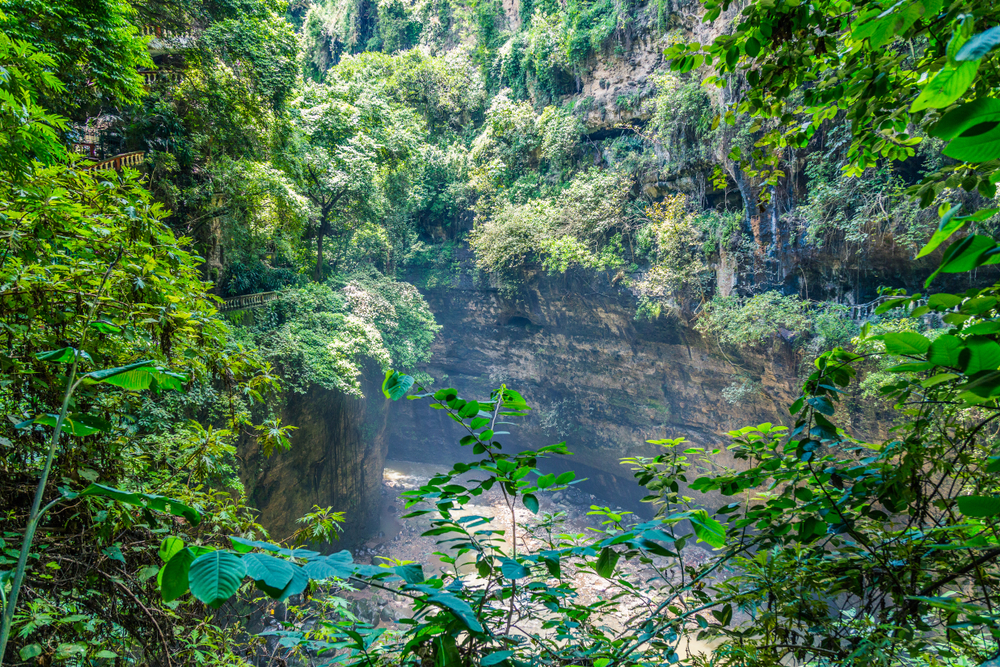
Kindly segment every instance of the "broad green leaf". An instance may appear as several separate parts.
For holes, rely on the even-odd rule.
[[[98,484],[91,484],[78,495],[84,496],[88,495],[108,497],[120,502],[171,514],[185,518],[193,525],[197,525],[201,519],[200,513],[196,510],[175,500],[160,495],[132,492],[128,492]]]
[[[255,540],[249,540],[242,538],[233,536],[229,538],[235,550],[240,553],[246,553],[255,548],[273,552],[277,552],[281,550],[280,546],[267,542]]]
[[[977,518],[989,518],[1000,514],[1000,497],[995,497],[974,495],[972,496],[962,496],[957,498],[957,502],[960,510],[966,516]]]
[[[529,570],[515,560],[508,558],[503,558],[502,560],[501,571],[504,577],[509,579],[516,580],[529,576]]]
[[[963,370],[966,374],[971,376],[983,371],[992,371],[1000,368],[1000,345],[989,339],[978,337],[965,340],[966,351],[962,356],[963,361],[967,358],[968,362]]]
[[[421,565],[417,563],[412,563],[394,567],[393,566],[392,571],[401,577],[407,584],[417,584],[421,583],[426,579]]]
[[[947,145],[942,152],[947,156],[960,161],[974,163],[985,162],[1000,157],[1000,120],[994,119],[980,123],[966,130]]]
[[[481,667],[489,667],[493,665],[496,665],[513,656],[514,654],[512,651],[506,650],[504,651],[498,651],[484,656],[480,662]]]
[[[105,334],[122,333],[122,328],[115,324],[106,320],[98,320],[89,324],[90,326],[99,332]]]
[[[932,294],[928,299],[928,305],[935,310],[945,310],[950,309],[958,305],[963,301],[963,297],[956,295],[944,293]]]
[[[946,249],[939,266],[925,282],[925,286],[929,286],[935,277],[940,273],[954,273],[967,272],[980,265],[985,260],[984,255],[989,251],[997,247],[996,243],[989,237],[981,235],[972,235],[954,242]]]
[[[539,554],[540,558],[545,565],[551,576],[555,578],[561,578],[561,568],[560,555],[558,551],[544,551]]]
[[[537,514],[539,510],[539,502],[537,497],[532,494],[526,494],[522,497],[522,501],[525,507],[534,514]]]
[[[326,558],[321,557],[311,560],[302,566],[305,573],[313,580],[325,580],[335,578],[346,579],[351,576],[351,570],[336,563],[329,562]],[[276,588],[283,588],[283,585]]]
[[[39,644],[30,644],[20,649],[19,654],[21,660],[26,661],[41,655],[43,650]]]
[[[961,209],[961,205],[955,205],[950,208],[942,217],[938,228],[927,243],[923,247],[915,258],[921,258],[931,253],[955,233],[963,228],[967,224],[966,220],[957,217],[957,213]]]
[[[184,542],[181,538],[174,536],[167,536],[162,542],[159,548],[158,555],[165,563],[170,561],[172,557],[182,549],[184,548]]]
[[[133,391],[148,389],[153,379],[150,373],[154,360],[145,360],[120,367],[99,370],[88,373],[84,377],[94,382],[109,384]]]
[[[958,367],[959,363],[959,357],[961,350],[965,347],[962,340],[955,336],[951,335],[942,335],[930,343],[928,354],[928,360],[937,366]]]
[[[473,400],[466,403],[459,411],[459,416],[465,419],[478,415],[480,409],[478,402]]]
[[[185,548],[174,554],[171,558],[161,569],[157,579],[164,602],[171,602],[187,592],[189,588],[189,568],[196,558],[195,552],[190,548]]]
[[[87,436],[101,431],[102,429],[96,428],[70,416],[66,416],[63,420],[63,432],[79,437]],[[32,423],[40,425],[49,426],[54,428],[58,422],[58,415],[52,414],[47,414],[35,418]]]
[[[610,547],[604,547],[600,553],[597,561],[595,565],[595,570],[599,576],[606,578],[610,578],[613,574],[617,563],[621,555]]]
[[[552,473],[541,476],[537,481],[538,487],[544,489],[552,486],[555,484],[556,476]]]
[[[997,46],[1000,45],[1000,27],[993,27],[972,37],[960,48],[955,56],[955,60],[960,61],[972,61],[979,60]]]
[[[569,483],[573,481],[575,477],[575,472],[571,471],[566,471],[558,476],[555,481],[556,485],[564,485]]]
[[[61,349],[52,351],[35,353],[36,360],[54,363],[70,363],[74,360],[76,350],[72,347],[66,347]]]
[[[188,572],[188,582],[192,594],[210,607],[218,608],[235,594],[247,572],[246,566],[239,556],[225,551],[215,551],[198,557],[192,562]]]
[[[248,553],[241,557],[246,569],[247,575],[256,582],[262,582],[272,588],[280,590],[287,586],[294,574],[294,565],[287,561],[268,554]]]
[[[947,140],[955,139],[968,130],[981,124],[1000,121],[1000,99],[992,98],[980,98],[961,105],[944,115],[931,130],[930,134],[935,137]]]
[[[414,379],[410,376],[401,374],[394,370],[391,370],[386,373],[382,386],[382,390],[385,397],[395,401],[405,395],[414,384]]]
[[[301,566],[292,564],[293,574],[292,578],[286,586],[280,590],[273,589],[260,582],[257,583],[258,587],[262,589],[277,601],[282,602],[292,596],[301,594],[308,587],[309,581],[309,576]]]
[[[897,332],[883,335],[882,339],[885,345],[886,351],[891,354],[902,355],[924,355],[928,350],[930,345],[930,341],[922,335],[915,332]]]
[[[725,528],[720,522],[708,516],[707,512],[701,511],[692,513],[689,517],[698,541],[703,541],[716,548],[722,548],[725,544]]]
[[[475,613],[471,606],[463,600],[451,593],[443,591],[437,591],[429,595],[428,601],[434,604],[445,607],[454,613],[470,631],[480,633],[484,632],[483,627],[476,617]]]
[[[959,389],[969,393],[976,397],[983,399],[988,399],[995,395],[1000,394],[1000,372],[988,372],[959,387]]]
[[[954,103],[964,94],[975,79],[979,66],[979,61],[965,61],[957,65],[948,64],[934,75],[932,79],[926,84],[922,92],[910,107],[910,113],[930,108],[944,108]]]

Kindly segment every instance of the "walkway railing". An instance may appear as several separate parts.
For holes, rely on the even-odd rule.
[[[851,306],[849,311],[851,319],[855,321],[863,321],[871,318],[874,314],[876,309],[881,305],[886,302],[900,297],[894,296],[881,296],[867,303]]]
[[[161,26],[149,25],[143,25],[141,31],[144,36],[150,36],[159,39],[188,39],[196,36],[196,32],[190,29],[186,29],[180,32],[173,32]]]
[[[125,167],[138,168],[143,162],[146,154],[142,151],[135,151],[133,152],[121,154],[83,166],[84,169],[91,170],[114,169],[119,171]]]
[[[161,70],[139,70],[139,73],[143,76],[145,88],[149,88],[153,86],[159,81],[165,81],[169,83],[179,83],[183,77],[183,73],[175,70],[159,69]]]
[[[217,308],[221,312],[227,312],[239,310],[246,310],[260,308],[273,301],[279,298],[284,293],[281,291],[273,291],[237,296],[224,299],[223,303]]]

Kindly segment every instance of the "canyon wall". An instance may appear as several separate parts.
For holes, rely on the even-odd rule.
[[[270,458],[264,457],[254,438],[244,438],[240,443],[241,474],[251,505],[261,510],[259,521],[275,539],[285,539],[301,527],[296,520],[317,506],[345,513],[344,531],[340,540],[348,547],[378,531],[378,512],[387,447],[385,435],[389,414],[380,387],[381,374],[375,369],[368,371],[362,384],[366,399],[362,399],[314,386],[305,394],[288,393],[281,408],[282,423],[295,425],[297,429],[291,433],[291,450],[275,452]]]
[[[664,317],[651,322],[636,321],[634,297],[610,284],[607,277],[586,278],[538,274],[531,277],[518,297],[507,297],[495,290],[473,286],[467,279],[448,289],[429,290],[424,293],[442,327],[430,362],[423,369],[437,379],[433,388],[455,387],[463,398],[486,399],[491,389],[503,383],[521,392],[534,409],[530,417],[518,419],[499,440],[515,448],[536,447],[564,440],[575,455],[553,467],[571,469],[590,480],[584,488],[607,499],[634,507],[642,495],[627,467],[619,464],[622,456],[653,455],[663,450],[645,440],[684,437],[696,445],[711,448],[726,444],[726,432],[749,424],[788,422],[787,407],[798,394],[797,357],[788,343],[778,338],[769,349],[742,358],[728,356],[679,319]],[[444,463],[473,458],[470,449],[457,445],[464,432],[442,412],[422,401],[402,401],[390,406],[389,458]],[[748,380],[756,389],[733,403],[723,398],[723,389]],[[713,458],[721,466],[733,462],[724,452]]]

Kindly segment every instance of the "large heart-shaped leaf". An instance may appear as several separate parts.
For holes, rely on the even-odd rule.
[[[188,574],[189,584],[192,594],[212,608],[217,608],[235,594],[247,572],[246,566],[239,556],[225,551],[215,551],[198,557],[191,565]]]
[[[405,395],[414,384],[414,379],[410,376],[401,374],[394,370],[391,370],[386,373],[383,383],[382,389],[385,396],[395,401]]]
[[[274,589],[284,589],[290,582],[294,574],[295,566],[287,561],[268,554],[250,553],[242,556],[242,560],[246,568],[247,575],[256,582],[261,582]]]

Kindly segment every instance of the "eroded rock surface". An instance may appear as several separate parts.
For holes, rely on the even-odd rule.
[[[307,394],[287,394],[281,412],[282,422],[298,427],[292,433],[290,450],[277,452],[269,458],[264,457],[256,442],[244,437],[241,445],[241,475],[252,505],[262,510],[259,521],[277,540],[287,538],[300,527],[295,521],[317,506],[344,512],[346,517],[342,541],[349,546],[377,531],[383,471],[387,448],[385,433],[387,416],[386,402],[377,383],[367,378],[363,385],[366,398],[360,399],[342,393],[313,386]]]
[[[634,507],[641,494],[628,468],[618,463],[623,456],[652,455],[662,450],[645,440],[682,437],[707,448],[727,444],[726,432],[750,424],[787,421],[787,409],[798,391],[797,358],[787,343],[777,340],[772,349],[753,357],[728,357],[681,320],[669,317],[646,323],[635,320],[635,303],[631,295],[599,279],[589,283],[562,277],[536,276],[518,299],[509,299],[494,290],[463,286],[427,291],[425,295],[442,328],[426,371],[438,380],[433,388],[455,387],[461,397],[486,399],[491,388],[503,383],[521,392],[535,411],[507,429],[511,434],[497,438],[513,447],[535,447],[565,440],[574,453],[562,465],[590,478],[589,489],[602,497]],[[430,409],[427,401],[404,401],[390,406],[389,456],[397,459],[431,462],[471,459],[471,451],[456,444],[463,433],[442,411]],[[733,404],[723,398],[722,390],[748,378],[760,388]],[[733,463],[724,452],[714,459],[722,465]]]

